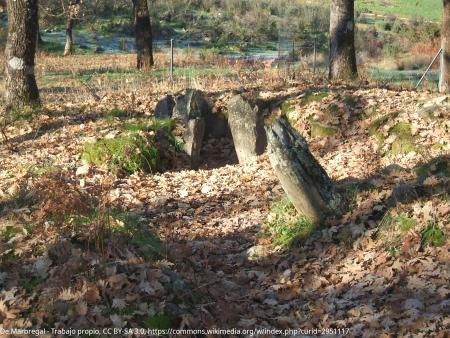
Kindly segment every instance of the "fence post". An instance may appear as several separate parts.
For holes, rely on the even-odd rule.
[[[441,48],[433,59],[423,75],[420,79],[415,88],[418,89],[422,82],[425,78],[429,71],[440,55],[443,51],[443,49]]]
[[[174,82],[174,39],[171,39],[170,42],[170,75],[172,83]]]
[[[313,57],[313,72],[315,75],[316,71],[316,65],[317,51],[316,42],[316,38],[314,38],[314,45],[313,49],[314,47],[313,54],[314,54]]]
[[[294,63],[295,59],[295,40],[293,40],[292,43],[292,60]]]

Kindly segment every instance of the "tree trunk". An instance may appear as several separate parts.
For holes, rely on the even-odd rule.
[[[154,64],[152,42],[152,34],[150,16],[148,7],[147,0],[133,0],[134,11],[135,21],[135,33],[137,53],[137,69],[147,70],[151,68]]]
[[[443,23],[441,35],[442,37],[442,42],[441,71],[439,85],[439,89],[441,93],[446,93],[450,92],[450,0],[443,0],[444,7],[443,12]]]
[[[354,0],[332,0],[331,3],[330,26],[330,55],[329,78],[334,79],[352,80],[358,77],[357,69],[354,39],[355,22],[354,17]]]
[[[37,33],[37,49],[43,42],[43,41],[40,29],[39,21],[38,20]]]
[[[72,55],[74,50],[73,45],[73,33],[74,19],[71,15],[70,12],[66,23],[66,42],[64,52],[64,56]]]
[[[268,142],[268,148],[269,158],[276,175],[279,179],[284,190],[298,212],[305,216],[309,221],[315,224],[319,224],[328,216],[334,214],[334,205],[337,200],[333,183],[325,171],[310,152],[306,141],[295,129],[291,127],[288,121],[283,117],[274,122],[272,126],[266,127]]]
[[[7,0],[8,20],[8,38],[5,51],[6,61],[5,73],[6,77],[6,85],[5,96],[7,105],[11,108],[37,104],[40,104],[39,92],[35,78],[35,57],[37,37],[38,19],[38,0]]]

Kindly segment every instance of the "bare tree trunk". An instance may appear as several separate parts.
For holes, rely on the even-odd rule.
[[[64,56],[72,55],[74,50],[73,45],[73,33],[74,19],[71,15],[70,13],[69,13],[66,24],[66,42],[64,52]]]
[[[64,52],[64,56],[72,55],[74,51],[73,42],[73,29],[75,22],[76,17],[78,16],[80,12],[81,0],[69,0],[67,15],[66,28],[66,42]]]
[[[6,61],[5,73],[6,75],[6,85],[5,96],[7,104],[10,108],[36,104],[40,104],[39,93],[34,72],[38,22],[38,0],[7,0],[8,20],[8,38],[5,51]]]
[[[39,45],[43,43],[42,35],[41,34],[39,21],[38,20],[37,35],[37,47],[38,49]]]
[[[443,23],[441,35],[442,37],[442,46],[441,67],[441,71],[439,85],[439,91],[442,93],[448,93],[450,90],[450,0],[443,0],[444,7],[443,12]]]
[[[352,80],[358,77],[357,69],[354,36],[355,27],[354,12],[354,0],[332,0],[331,3],[330,26],[330,55],[329,78],[332,79]]]
[[[135,33],[137,53],[137,69],[148,70],[154,65],[153,53],[151,24],[150,17],[147,0],[133,0],[134,11],[135,21]]]

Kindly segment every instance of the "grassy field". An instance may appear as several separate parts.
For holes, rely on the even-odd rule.
[[[442,0],[381,0],[383,1],[375,0],[357,0],[356,2],[358,11],[363,12],[370,12],[378,14],[391,14],[402,17],[412,18],[421,16],[434,21],[440,21],[442,14]]]

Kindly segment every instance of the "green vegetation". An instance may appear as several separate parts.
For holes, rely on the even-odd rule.
[[[390,132],[390,135],[394,135],[397,137],[391,147],[391,152],[393,155],[406,154],[417,150],[414,144],[414,138],[411,132],[411,126],[409,123],[401,122],[393,127]]]
[[[356,8],[358,12],[370,12],[378,14],[391,14],[403,17],[416,18],[414,17],[422,16],[428,19],[437,21],[441,20],[442,12],[442,0],[388,0],[384,1],[372,0],[360,0],[356,2]]]
[[[115,108],[106,113],[106,117],[109,118],[125,118],[130,116],[130,114],[126,111],[121,109]]]
[[[109,139],[101,139],[93,143],[89,143],[85,144],[81,158],[88,163],[105,167],[115,173],[125,173],[130,174],[141,171],[146,172],[153,172],[160,169],[160,145],[163,137],[173,149],[178,152],[182,150],[183,146],[171,132],[175,127],[174,122],[169,119],[163,120],[154,119],[149,123],[142,119],[136,119],[133,121],[123,123],[120,127],[124,132],[119,136]],[[113,116],[117,118],[121,118],[129,116],[128,112],[118,109],[114,109],[106,115],[109,117]]]
[[[9,111],[9,117],[13,122],[28,121],[28,122],[32,120],[34,116],[42,112],[42,108],[38,106],[25,106],[27,107],[13,109]]]
[[[428,221],[427,227],[421,231],[422,241],[422,245],[427,244],[432,246],[439,247],[445,245],[446,241],[446,237],[444,232],[440,229],[436,221]]]
[[[339,132],[339,128],[333,126],[329,126],[321,123],[319,122],[312,122],[311,125],[311,136],[316,137],[329,137],[335,135]]]
[[[301,103],[302,106],[305,106],[313,102],[320,102],[330,94],[327,92],[315,92],[307,90],[305,93],[305,96],[302,98]]]
[[[113,232],[125,236],[137,249],[142,256],[146,258],[155,259],[163,257],[164,251],[163,245],[158,237],[154,233],[150,231],[147,225],[143,223],[142,219],[138,216],[130,213],[113,211],[110,216],[114,219],[114,224],[112,228]]]
[[[442,156],[431,161],[427,163],[421,165],[415,168],[417,176],[421,178],[426,178],[430,176],[445,177],[450,178],[450,158],[446,156]]]
[[[166,330],[172,327],[174,323],[173,322],[173,318],[167,315],[163,314],[158,314],[150,317],[144,320],[144,324],[146,328],[155,329]]]
[[[417,223],[415,219],[406,214],[402,213],[395,215],[393,210],[386,213],[379,227],[379,230],[377,235],[378,239],[382,241],[387,250],[393,254],[399,252],[402,245],[404,241],[404,238],[407,232],[415,227]]]
[[[312,224],[303,216],[299,215],[292,203],[286,198],[273,204],[270,211],[267,222],[263,226],[263,236],[267,238],[275,248],[287,249],[293,245],[296,241],[307,238],[316,230],[316,226]]]
[[[142,136],[135,134],[122,136],[112,139],[103,139],[91,144],[86,144],[82,155],[82,159],[89,163],[100,166],[106,165],[111,171],[123,171],[126,173],[134,173],[138,171],[152,172],[157,169],[159,160],[158,149]]]

